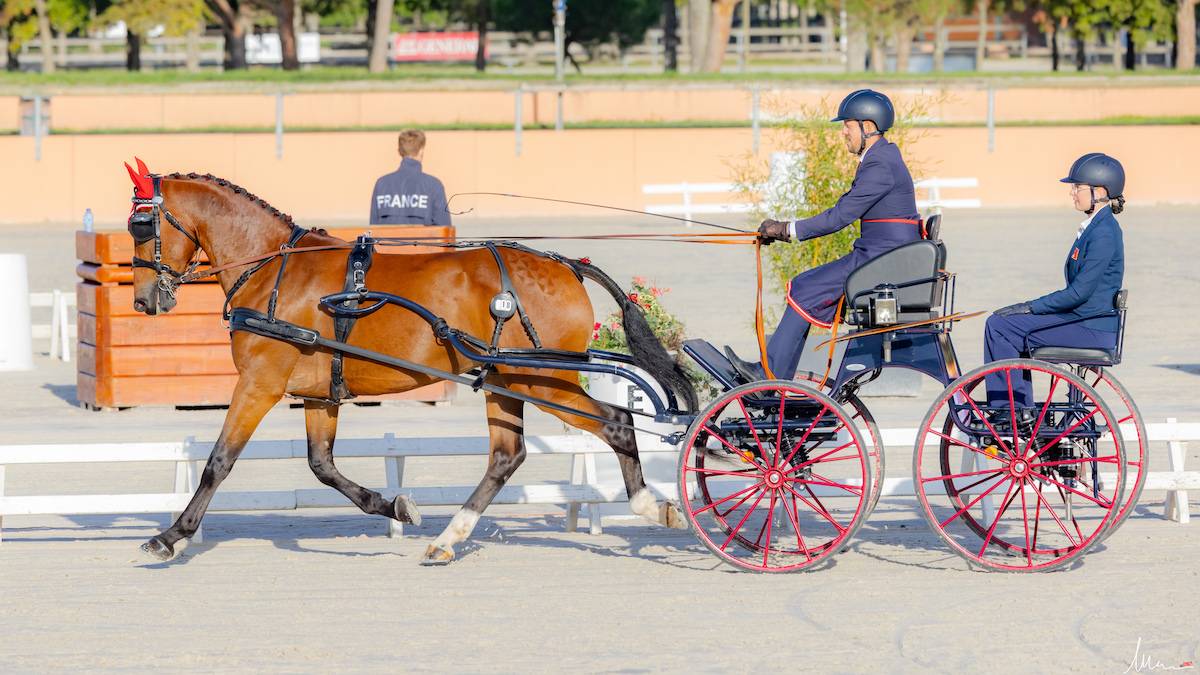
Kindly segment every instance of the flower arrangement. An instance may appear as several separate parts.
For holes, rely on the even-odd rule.
[[[638,276],[633,278],[629,299],[641,308],[651,329],[665,347],[684,368],[695,385],[702,401],[712,400],[719,391],[709,376],[686,360],[681,350],[686,336],[685,325],[665,308],[662,302],[663,296],[670,292],[670,288],[655,286],[644,277]],[[589,348],[627,353],[629,350],[620,312],[616,310],[601,321],[594,324]],[[586,377],[581,377],[581,381],[586,384]]]

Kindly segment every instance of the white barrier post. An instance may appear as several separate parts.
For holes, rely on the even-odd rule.
[[[67,308],[67,299],[65,295],[56,290],[56,301],[59,303],[57,307],[61,350],[61,360],[65,362],[70,362],[71,358],[71,346],[69,340],[69,332]]]
[[[399,490],[403,488],[405,461],[403,456],[390,456],[385,458],[386,488]],[[389,519],[388,538],[394,538],[403,536],[403,523],[394,519]],[[395,435],[387,432],[384,436],[384,445],[388,452],[394,450],[396,446]]]
[[[0,371],[20,371],[33,369],[32,348],[32,331],[26,257],[22,254],[2,253],[0,257],[0,315],[6,318],[0,325]]]
[[[0,465],[0,499],[5,495],[5,471],[6,467],[4,465]],[[3,542],[3,516],[0,514],[0,542]]]
[[[585,471],[584,458],[578,454],[572,456],[572,463],[570,485],[579,485],[585,483]],[[570,502],[568,506],[565,522],[565,532],[577,532],[580,509],[580,502]]]
[[[1187,490],[1169,490],[1164,501],[1164,517],[1169,520],[1174,520],[1182,524],[1187,524],[1190,519],[1188,496]],[[1173,473],[1182,473],[1184,469],[1186,442],[1177,440],[1168,440],[1168,454],[1170,470]],[[1174,428],[1177,423],[1176,418],[1168,418],[1167,424],[1169,431],[1169,438],[1174,438],[1178,435]]]

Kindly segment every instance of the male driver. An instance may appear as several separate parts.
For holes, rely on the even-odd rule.
[[[426,141],[425,134],[418,130],[407,130],[399,133],[398,148],[402,161],[397,171],[383,176],[377,180],[373,192],[370,210],[370,224],[375,225],[427,225],[448,226],[452,225],[444,188],[440,180],[423,172],[421,165]]]
[[[811,218],[792,222],[765,220],[758,230],[767,245],[773,241],[807,240],[836,232],[862,219],[862,230],[849,255],[801,273],[788,284],[786,312],[767,346],[768,362],[773,375],[780,379],[793,379],[811,324],[828,328],[833,320],[847,277],[864,263],[903,244],[918,240],[922,237],[912,178],[896,146],[883,137],[894,121],[894,108],[886,95],[864,88],[849,94],[840,104],[835,122],[843,122],[842,134],[848,151],[858,156],[859,165],[849,191],[842,195],[833,207]],[[766,378],[761,364],[744,362],[726,346],[726,356],[747,382]]]

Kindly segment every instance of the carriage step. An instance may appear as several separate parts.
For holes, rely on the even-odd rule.
[[[723,353],[710,343],[701,339],[690,339],[683,342],[683,351],[704,370],[727,390],[737,387],[741,382],[736,370]]]

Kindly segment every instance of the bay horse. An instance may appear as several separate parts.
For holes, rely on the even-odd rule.
[[[232,335],[232,354],[239,376],[224,423],[191,501],[172,526],[144,543],[140,549],[159,562],[173,558],[175,543],[195,533],[214,494],[266,413],[286,395],[304,399],[309,464],[317,479],[341,492],[364,512],[407,522],[420,522],[416,506],[403,494],[390,501],[340,474],[333,455],[339,407],[330,397],[332,353],[236,330]],[[210,175],[184,174],[153,176],[139,159],[137,171],[125,164],[135,188],[129,227],[135,237],[134,308],[152,317],[172,310],[179,277],[202,248],[214,269],[277,251],[300,232],[289,217],[242,188]],[[634,360],[695,411],[697,397],[687,377],[652,333],[640,308],[606,275],[585,261],[556,260],[528,251],[498,247],[520,298],[545,348],[584,352],[593,328],[593,309],[581,279],[589,278],[605,287],[619,303]],[[376,254],[367,281],[370,289],[402,296],[426,306],[456,328],[475,336],[490,336],[494,327],[488,303],[502,289],[497,264],[489,249],[448,249],[435,253]],[[273,257],[238,288],[234,287],[244,268],[222,270],[216,275],[232,306],[265,312],[277,286],[276,318],[332,336],[335,319],[319,307],[320,297],[343,291],[350,245],[319,230],[305,230],[296,247],[341,246],[332,250],[296,252],[280,275],[281,257]],[[577,372],[497,366],[489,377],[491,383],[602,418],[604,422],[546,407],[545,411],[605,441],[617,454],[632,511],[656,523],[681,530],[687,526],[674,502],[658,503],[645,484],[628,412],[590,398],[580,385]],[[455,558],[454,546],[468,538],[484,510],[525,459],[522,401],[491,393],[485,393],[490,449],[487,471],[471,496],[423,554],[422,564],[447,564]],[[348,343],[459,375],[477,365],[437,339],[427,323],[407,310],[389,306],[357,321]],[[438,381],[432,377],[345,355],[344,382],[355,395],[375,395],[406,391]],[[500,340],[501,348],[530,348],[532,343],[517,322],[506,322]],[[148,239],[148,213],[157,205],[153,237]]]

